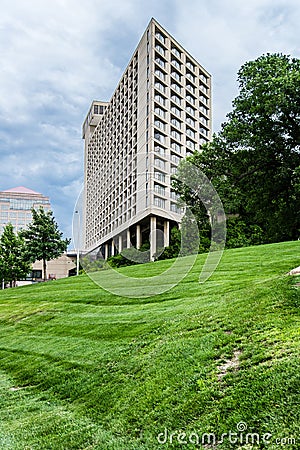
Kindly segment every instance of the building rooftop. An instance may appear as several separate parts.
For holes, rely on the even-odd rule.
[[[13,193],[30,194],[41,195],[41,194],[37,192],[22,186],[17,187],[13,188],[6,190],[5,190],[2,192],[9,193]]]

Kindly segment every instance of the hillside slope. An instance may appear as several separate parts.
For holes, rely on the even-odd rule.
[[[295,279],[285,274],[299,263],[299,241],[226,251],[217,270],[205,284],[199,284],[198,279],[205,256],[200,254],[194,267],[184,280],[167,293],[147,298],[138,299],[115,296],[99,288],[87,276],[83,276],[0,292],[0,448],[6,450],[45,449],[58,450],[108,450],[182,448],[253,449],[298,448],[300,444],[299,398],[300,376],[299,360],[300,338],[300,290],[294,287]],[[137,277],[163,270],[171,263],[163,261],[121,269],[124,274]]]

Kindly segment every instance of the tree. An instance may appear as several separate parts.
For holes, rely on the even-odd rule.
[[[220,132],[214,135],[212,142],[203,146],[202,151],[194,154],[189,160],[203,171],[213,183],[222,201],[226,212],[229,218],[234,217],[232,231],[236,230],[241,241],[241,230],[259,226],[259,241],[271,242],[298,239],[300,230],[300,60],[280,54],[267,54],[243,65],[238,73],[240,92],[233,102],[233,110],[227,116],[227,121],[223,123]],[[189,194],[182,187],[177,185],[177,192],[186,199]],[[251,242],[251,236],[247,236],[246,242]]]
[[[158,249],[154,256],[155,260],[162,260],[174,258],[178,256],[180,252],[181,246],[181,232],[177,226],[173,226],[171,229],[170,236],[170,241],[169,246],[162,248]]]
[[[66,250],[69,243],[70,243],[70,239],[62,239],[62,232],[59,231],[58,226],[54,219],[52,211],[45,211],[41,206],[38,210],[32,208],[32,221],[25,230],[22,231],[22,235],[25,240],[28,254],[31,261],[42,260],[43,262],[43,277],[45,282],[47,278],[47,261],[57,258]]]
[[[0,239],[0,277],[5,283],[9,282],[11,287],[15,285],[16,281],[25,277],[30,271],[30,262],[26,252],[24,239],[19,235],[15,235],[13,227],[9,222],[5,227]]]

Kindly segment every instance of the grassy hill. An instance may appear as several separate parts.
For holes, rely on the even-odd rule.
[[[286,276],[287,272],[299,264],[299,242],[285,243],[225,251],[219,267],[205,284],[198,284],[198,278],[206,255],[200,255],[193,268],[183,281],[165,294],[137,299],[115,296],[101,289],[86,276],[8,290],[0,292],[0,449],[9,450],[77,450],[113,449],[118,450],[183,448],[188,449],[255,449],[300,448],[299,398],[300,376],[299,358],[300,342],[300,290],[294,286],[296,279]],[[121,269],[123,273],[137,277],[161,271],[169,265],[169,260]]]

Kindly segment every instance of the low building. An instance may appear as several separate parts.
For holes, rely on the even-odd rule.
[[[54,280],[68,277],[76,274],[76,253],[65,253],[57,258],[47,262],[47,274],[48,280]],[[39,282],[43,281],[43,261],[36,261],[32,266],[32,271],[25,280],[18,281],[17,285],[20,286]]]

